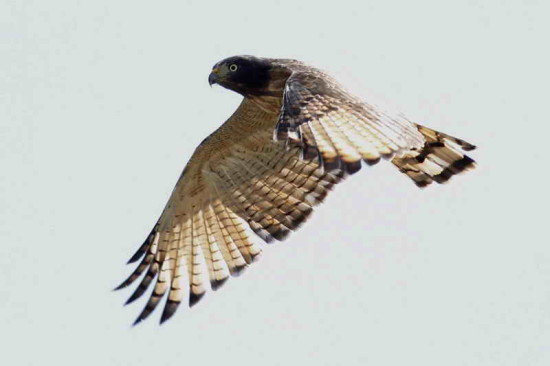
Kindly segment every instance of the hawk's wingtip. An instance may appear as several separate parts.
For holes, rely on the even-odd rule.
[[[204,292],[197,294],[192,292],[189,297],[189,307],[192,307],[198,303],[203,297],[205,293],[206,292]]]
[[[217,290],[222,286],[225,284],[229,277],[227,277],[220,280],[215,280],[211,281],[211,286],[212,290],[216,291]]]
[[[168,299],[164,308],[159,324],[162,325],[173,316],[177,309],[181,303],[180,301],[175,301]]]

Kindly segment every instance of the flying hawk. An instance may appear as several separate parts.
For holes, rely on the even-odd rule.
[[[474,160],[462,153],[476,147],[462,140],[384,112],[346,92],[335,80],[325,73],[296,60],[236,56],[217,62],[208,78],[210,85],[217,84],[241,94],[244,99],[232,116],[198,146],[181,175],[158,221],[145,241],[131,258],[129,264],[141,260],[136,269],[117,289],[130,285],[145,272],[143,279],[126,303],[137,300],[154,281],[154,289],[136,324],[148,317],[166,294],[167,298],[161,318],[161,324],[172,316],[187,294],[190,307],[198,302],[209,288],[216,290],[231,276],[238,275],[261,254],[261,249],[251,232],[267,242],[284,239],[307,219],[315,206],[322,202],[333,186],[360,169],[363,162],[374,165],[382,158],[388,160],[419,187],[424,187],[433,182],[443,183],[456,174],[474,167]]]

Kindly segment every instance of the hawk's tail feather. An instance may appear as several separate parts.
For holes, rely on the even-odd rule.
[[[438,183],[443,183],[449,180],[452,176],[471,169],[475,168],[475,161],[468,156],[462,153],[462,151],[471,151],[477,147],[463,140],[428,128],[421,125],[416,125],[419,131],[427,141],[421,149],[413,149],[393,158],[392,163],[402,172],[411,178],[417,186],[424,187],[430,184],[434,181]]]

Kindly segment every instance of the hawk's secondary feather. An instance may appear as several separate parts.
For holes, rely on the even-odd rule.
[[[135,301],[153,284],[153,292],[135,323],[146,318],[166,297],[161,322],[168,320],[187,296],[190,307],[200,300],[208,289],[216,290],[231,276],[237,276],[262,253],[255,236],[266,242],[284,239],[307,219],[316,205],[323,201],[333,186],[361,168],[361,160],[373,165],[382,157],[392,159],[392,163],[422,188],[433,181],[441,183],[474,165],[473,160],[463,154],[460,150],[472,150],[474,146],[464,141],[413,123],[401,117],[390,116],[350,95],[326,74],[293,60],[272,60],[244,56],[227,59],[217,64],[209,80],[239,92],[245,96],[239,108],[222,126],[199,145],[181,175],[163,212],[148,237],[128,262],[132,263],[141,260],[134,271],[117,289],[129,286],[142,276],[141,281],[127,303]]]

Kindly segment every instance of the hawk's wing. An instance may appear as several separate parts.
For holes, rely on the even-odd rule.
[[[184,170],[157,224],[145,242],[129,261],[141,261],[133,273],[118,288],[127,287],[144,273],[142,280],[128,302],[134,301],[144,293],[151,283],[155,283],[153,291],[145,307],[135,322],[143,320],[155,309],[163,297],[168,294],[161,321],[165,321],[173,315],[185,295],[189,294],[189,305],[196,303],[207,290],[207,279],[215,290],[231,275],[236,275],[259,255],[261,250],[248,232],[247,226],[267,242],[275,238],[281,240],[292,230],[297,228],[310,214],[313,206],[322,201],[331,187],[342,179],[344,173],[340,171],[325,172],[315,160],[300,160],[300,148],[285,146],[285,142],[273,142],[272,137],[278,114],[271,114],[261,110],[253,103],[245,99],[230,119],[200,145]]]
[[[353,173],[360,169],[362,159],[371,165],[379,161],[380,157],[389,158],[398,153],[423,146],[425,140],[414,124],[402,117],[391,116],[359,100],[348,93],[329,76],[315,69],[306,67],[292,74],[287,81],[284,92],[282,112],[274,135],[277,140],[288,140],[292,144],[301,145],[306,157],[318,154],[326,170],[341,167],[349,173]]]

